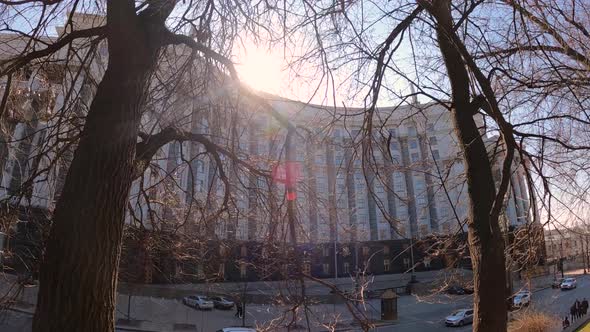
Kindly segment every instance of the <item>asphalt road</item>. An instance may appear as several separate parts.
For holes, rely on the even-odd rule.
[[[444,319],[449,313],[456,309],[471,307],[472,297],[468,295],[462,296],[439,295],[425,298],[420,298],[409,296],[400,297],[398,303],[399,320],[391,326],[386,326],[374,329],[377,332],[394,331],[409,332],[425,332],[438,331],[461,332],[472,331],[471,326],[457,327],[444,327]],[[153,320],[162,320],[166,316],[173,316],[177,313],[184,317],[181,321],[178,317],[170,317],[171,322],[186,323],[195,323],[200,331],[216,331],[218,325],[230,326],[239,323],[233,311],[222,311],[200,312],[183,306],[179,303],[168,300],[160,300],[152,299],[154,309],[148,313]],[[556,317],[556,320],[568,313],[570,307],[576,299],[590,298],[590,277],[578,277],[578,286],[575,290],[565,291],[548,288],[534,293],[532,297],[532,303],[530,307],[523,309],[524,312],[531,311],[540,311],[548,313]],[[0,331],[13,332],[23,332],[30,331],[31,316],[15,312],[6,312],[0,322]],[[266,320],[274,316],[271,310],[265,306],[253,306],[247,307],[247,316],[252,323],[255,319]],[[339,308],[328,305],[322,307],[318,306],[317,311],[327,313],[335,310],[345,314],[344,308]],[[136,310],[135,315],[140,315],[139,305],[135,305]],[[157,317],[156,312],[162,312],[162,316]],[[205,320],[207,326],[202,325]],[[356,329],[347,329],[351,332]]]
[[[440,303],[430,303],[417,301],[414,305],[410,303],[399,308],[400,316],[399,323],[394,325],[395,331],[410,332],[428,332],[442,330],[446,330],[450,332],[461,332],[472,331],[472,326],[454,327],[444,327],[444,318],[455,309],[471,307],[472,296],[439,296],[437,298]],[[559,324],[565,315],[569,314],[569,310],[576,299],[582,300],[585,296],[590,301],[590,276],[582,276],[577,278],[578,285],[576,289],[564,291],[557,289],[548,288],[533,293],[531,306],[523,309],[523,313],[536,311],[543,312],[555,317]],[[380,332],[391,331],[392,327],[382,327],[374,330]]]

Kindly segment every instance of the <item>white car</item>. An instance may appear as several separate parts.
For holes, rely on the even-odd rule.
[[[215,331],[218,332],[256,332],[256,330],[252,328],[240,327],[228,327]]]
[[[455,311],[450,315],[446,317],[445,321],[445,325],[448,326],[462,326],[466,324],[471,324],[473,321],[473,309],[461,309]]]
[[[513,308],[520,308],[525,307],[529,305],[531,300],[531,293],[527,291],[521,291],[514,296],[513,301]]]
[[[577,287],[577,281],[575,278],[571,278],[565,278],[562,282],[560,286],[561,289],[564,290],[569,289],[573,289]]]
[[[185,305],[193,307],[197,309],[204,310],[210,310],[214,308],[214,302],[209,299],[205,296],[200,295],[197,295],[193,296],[188,296],[183,298],[183,302]]]

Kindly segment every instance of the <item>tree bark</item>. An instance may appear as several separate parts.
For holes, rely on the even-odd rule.
[[[473,118],[475,104],[470,103],[469,78],[463,59],[447,33],[454,28],[449,0],[436,0],[430,8],[437,20],[437,38],[451,84],[453,108],[451,113],[464,158],[470,203],[469,207],[468,240],[474,273],[474,315],[473,330],[478,332],[487,331],[506,331],[507,325],[506,284],[504,246],[502,235],[497,216],[491,214],[496,195],[496,190],[491,165],[484,142]]]
[[[63,190],[55,211],[52,226],[40,275],[40,284],[37,306],[33,322],[33,331],[113,331],[117,276],[126,203],[133,178],[135,151],[142,106],[148,83],[155,67],[159,46],[150,41],[149,28],[135,12],[133,1],[125,0],[108,1],[107,19],[109,50],[108,66],[91,105],[79,144],[68,172]]]

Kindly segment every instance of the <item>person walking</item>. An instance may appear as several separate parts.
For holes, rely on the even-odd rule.
[[[586,315],[587,313],[589,304],[587,299],[585,298],[583,298],[582,305],[583,314]]]
[[[235,306],[236,304],[236,312],[235,317],[240,318],[242,318],[243,314],[243,306],[241,302],[242,301],[236,301]]]
[[[573,303],[575,304],[570,307],[570,315],[572,319],[572,322],[574,322],[576,318],[576,310],[575,303]]]
[[[565,316],[565,317],[562,323],[563,329],[565,329],[569,327],[570,326],[570,322],[569,321],[568,316]]]

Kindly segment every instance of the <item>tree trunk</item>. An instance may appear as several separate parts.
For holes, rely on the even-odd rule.
[[[469,85],[469,77],[461,56],[445,31],[452,31],[453,25],[449,0],[435,0],[432,9],[435,13],[438,21],[437,36],[440,49],[445,62],[451,86],[453,107],[452,116],[463,153],[470,201],[468,228],[468,239],[474,274],[474,315],[473,330],[478,332],[487,331],[506,331],[507,325],[506,285],[504,245],[498,219],[490,216],[496,193],[491,165],[485,145],[473,117],[477,110],[470,100]]]
[[[118,0],[110,3],[107,18],[108,25],[109,57],[108,67],[92,102],[81,138],[67,175],[64,187],[55,211],[52,226],[40,275],[40,284],[37,306],[33,323],[33,332],[46,331],[114,331],[117,275],[126,202],[133,177],[135,149],[145,90],[156,63],[158,47],[150,45],[145,25],[141,24],[132,2]]]

